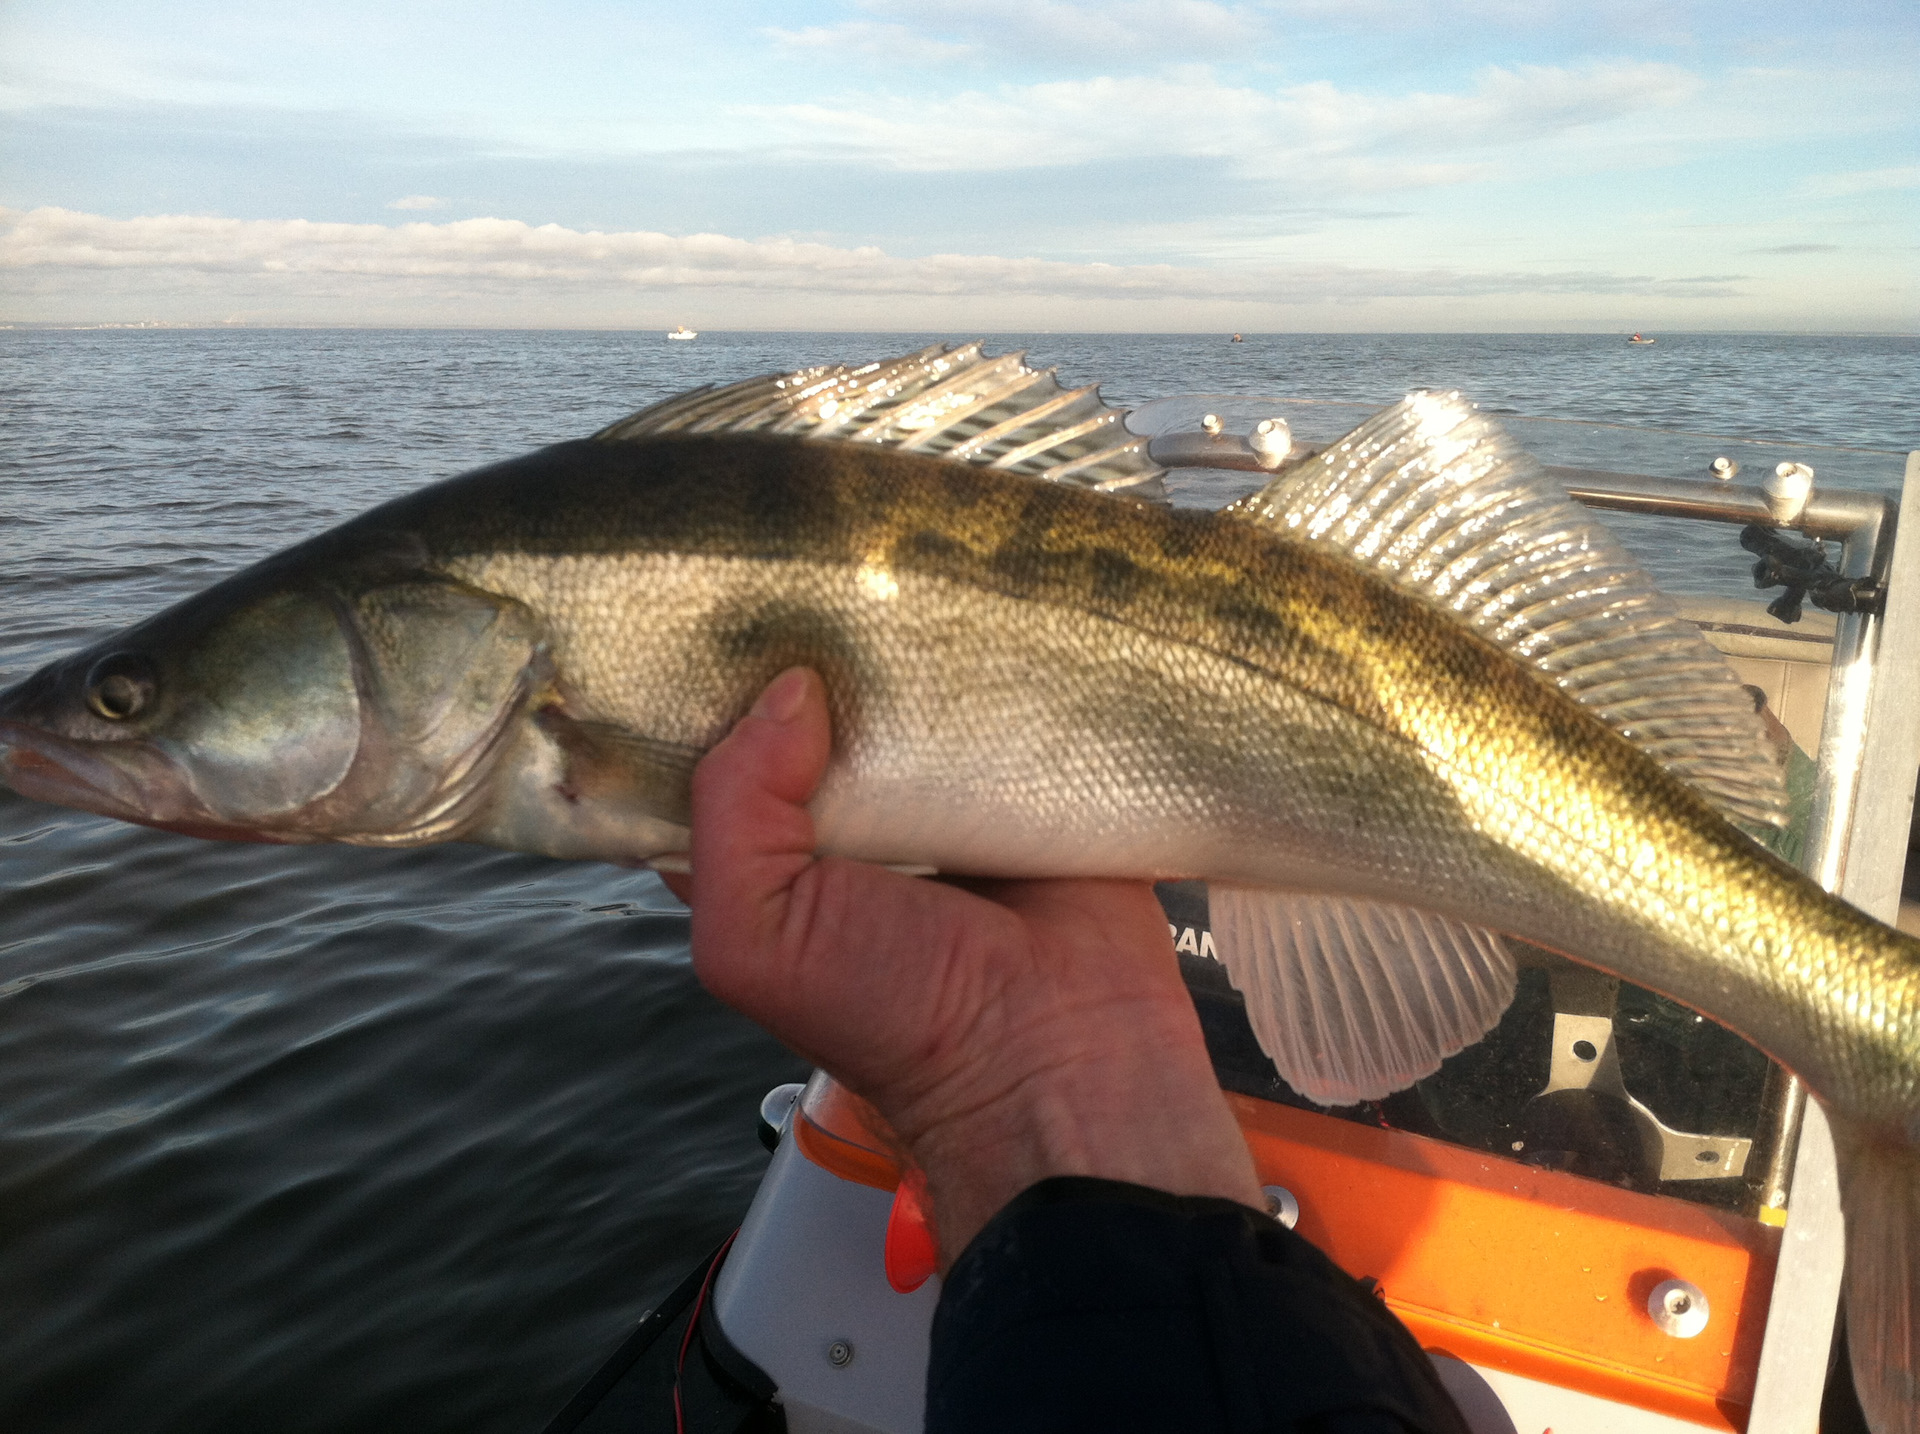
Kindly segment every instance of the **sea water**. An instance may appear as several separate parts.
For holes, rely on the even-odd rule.
[[[651,875],[454,846],[399,852],[206,844],[0,795],[0,1429],[43,1431],[520,1431],[538,1428],[654,1301],[739,1220],[766,1159],[753,1134],[759,1096],[805,1069],[776,1043],[705,996],[688,969],[685,913]],[[912,351],[941,335],[713,334],[670,345],[660,333],[0,330],[0,684],[383,499],[471,466],[585,434],[645,404],[704,383]],[[1123,405],[1180,392],[1280,396],[1303,438],[1329,438],[1412,387],[1459,389],[1513,426],[1549,462],[1696,477],[1722,452],[1756,476],[1784,456],[1813,461],[1823,483],[1897,492],[1905,449],[1920,444],[1920,342],[1901,338],[1675,335],[1636,349],[1617,336],[1031,336],[994,338]],[[1747,562],[1726,528],[1627,525],[1628,540],[1669,587],[1740,595]],[[1249,476],[1178,473],[1176,501],[1212,505],[1247,489]]]

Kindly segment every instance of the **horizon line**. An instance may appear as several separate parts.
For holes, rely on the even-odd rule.
[[[1622,328],[1533,329],[1523,328],[1448,329],[1380,328],[1276,330],[1207,328],[1179,329],[986,329],[966,328],[963,332],[983,338],[1010,336],[1089,337],[1186,337],[1243,335],[1248,338],[1378,336],[1603,337],[1634,334],[1703,336],[1747,336],[1920,338],[1920,329],[1679,328]],[[297,322],[114,320],[0,320],[0,332],[194,331],[279,332],[302,331],[381,332],[663,334],[672,331],[663,325],[469,325],[393,322]],[[963,331],[922,327],[795,327],[695,329],[699,336],[740,336],[786,334],[925,335]]]

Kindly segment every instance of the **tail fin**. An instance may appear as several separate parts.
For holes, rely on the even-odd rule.
[[[1875,1139],[1846,1131],[1835,1121],[1841,1190],[1847,1223],[1847,1328],[1856,1390],[1872,1434],[1920,1434],[1920,1150],[1901,1142]]]

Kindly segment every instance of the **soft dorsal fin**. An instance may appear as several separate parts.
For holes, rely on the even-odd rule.
[[[1164,500],[1163,469],[1147,456],[1148,439],[1132,434],[1123,423],[1126,411],[1105,405],[1094,385],[1066,391],[1050,370],[1034,370],[1019,352],[986,358],[978,341],[950,349],[938,344],[904,357],[857,366],[821,366],[690,392],[641,411],[593,435],[597,440],[618,441],[669,433],[759,432],[814,440],[877,444],[1002,469],[1046,480],[1156,501]]]
[[[1749,697],[1720,655],[1676,610],[1610,531],[1565,495],[1541,466],[1458,394],[1412,393],[1227,511],[1337,549],[1405,591],[1449,612],[1581,703],[1732,817],[1767,825],[1786,825],[1785,780]]]

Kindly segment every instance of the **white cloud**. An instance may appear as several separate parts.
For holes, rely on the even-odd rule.
[[[1261,37],[1266,26],[1252,9],[1199,0],[1113,0],[1100,4],[1075,3],[1071,0],[865,0],[862,7],[931,32],[962,35],[975,44],[1024,62],[1071,70],[1106,65],[1117,57],[1226,59]]]
[[[1813,178],[1802,184],[1802,193],[1812,198],[1841,198],[1858,194],[1882,192],[1920,187],[1920,164],[1871,170],[1847,172]]]
[[[1095,77],[960,94],[944,99],[880,97],[864,101],[751,108],[795,144],[838,142],[898,168],[924,170],[1016,169],[1116,159],[1180,156],[1226,158],[1250,174],[1302,167],[1328,182],[1361,188],[1457,181],[1480,170],[1457,152],[1515,145],[1683,102],[1700,88],[1693,74],[1663,63],[1609,63],[1574,69],[1533,66],[1485,69],[1470,92],[1368,95],[1320,81],[1273,91],[1221,84],[1203,70],[1152,76]]]
[[[444,208],[447,203],[445,199],[433,196],[416,194],[401,197],[392,201],[385,206],[390,209],[404,211],[423,211]]]
[[[1269,7],[1290,19],[1324,22],[1332,28],[1367,31],[1481,26],[1509,29],[1596,28],[1670,40],[1680,33],[1672,0],[1611,0],[1597,7],[1591,0],[1267,0]]]
[[[883,65],[913,66],[955,62],[977,55],[979,46],[930,38],[900,24],[862,21],[848,21],[833,25],[791,30],[770,27],[761,31],[783,48],[806,55],[846,57]]]
[[[845,248],[782,239],[746,240],[711,234],[678,237],[643,231],[603,233],[493,218],[383,225],[165,215],[123,220],[53,208],[0,212],[0,269],[57,282],[113,271],[160,286],[183,275],[246,281],[250,293],[277,282],[291,292],[357,293],[371,305],[399,284],[411,296],[511,289],[518,293],[595,288],[619,295],[636,291],[725,290],[861,297],[1019,295],[1090,299],[1243,301],[1264,304],[1498,294],[1640,294],[1696,298],[1725,298],[1736,275],[1675,280],[1583,270],[1544,272],[1366,268],[1324,264],[1214,267],[1080,263],[987,255],[892,256],[874,247]]]

